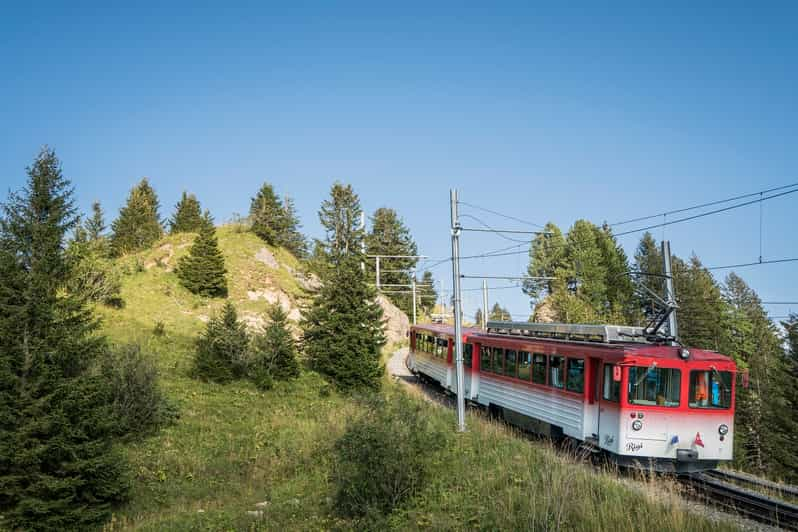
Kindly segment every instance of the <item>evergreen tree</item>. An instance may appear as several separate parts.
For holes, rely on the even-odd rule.
[[[207,324],[204,332],[197,340],[193,371],[193,375],[203,380],[224,383],[243,376],[246,372],[247,360],[248,337],[244,324],[238,321],[236,309],[231,302],[227,301],[220,315],[213,316]]]
[[[128,488],[126,463],[112,446],[115,423],[109,407],[112,401],[111,388],[89,370],[106,348],[104,339],[96,334],[97,322],[80,298],[62,290],[68,278],[70,265],[65,255],[65,235],[78,224],[71,186],[62,174],[59,161],[52,150],[44,148],[28,171],[28,183],[23,191],[12,195],[2,209],[0,224],[0,372],[0,513],[3,517],[3,526],[15,530],[82,530],[96,526],[109,516],[111,506],[126,499]]]
[[[252,224],[251,229],[254,233],[268,244],[275,246],[281,245],[281,237],[284,233],[285,227],[285,211],[282,203],[270,184],[264,183],[251,203],[249,216]]]
[[[677,315],[679,327],[679,339],[686,345],[703,349],[719,351],[723,332],[724,304],[720,287],[711,274],[694,254],[688,264],[677,257],[672,257],[672,264],[674,287],[678,306]]]
[[[170,233],[174,234],[182,232],[199,232],[200,228],[203,224],[203,218],[200,204],[195,196],[184,191],[179,202],[175,205],[175,211],[169,223],[170,227]]]
[[[331,198],[323,203],[319,216],[328,236],[323,245],[323,252],[328,265],[321,270],[322,286],[302,320],[304,350],[314,368],[331,379],[338,387],[345,390],[378,389],[383,371],[380,361],[380,349],[385,343],[382,308],[376,303],[376,293],[368,283],[360,265],[363,258],[360,248],[364,232],[359,226],[360,209],[359,200],[351,187],[336,183],[331,190]]]
[[[498,302],[495,302],[491,309],[489,313],[488,320],[491,321],[511,321],[511,317],[510,313],[507,309],[502,307]]]
[[[194,241],[187,256],[182,257],[177,264],[176,273],[183,285],[192,293],[206,297],[224,297],[227,293],[227,287],[225,262],[216,237],[216,233],[208,214],[200,221],[199,234]]]
[[[251,355],[251,373],[258,387],[268,388],[272,380],[285,380],[297,377],[300,373],[295,342],[288,327],[288,317],[279,304],[273,304],[268,310],[269,325],[263,333],[255,336],[252,340]]]
[[[285,196],[283,202],[284,219],[283,226],[283,234],[279,237],[280,245],[291,251],[294,256],[298,258],[306,258],[307,254],[307,240],[300,230],[301,226],[296,210],[295,205],[292,198]]]
[[[481,308],[478,308],[475,314],[474,320],[475,326],[481,326],[482,324],[483,317],[483,313]]]
[[[111,246],[113,253],[117,256],[147,248],[164,235],[159,214],[160,205],[157,196],[146,178],[145,178],[131,190],[125,206],[121,208],[119,216],[112,224]]]
[[[604,224],[601,228],[594,228],[596,238],[601,254],[603,263],[606,267],[606,304],[608,308],[608,321],[612,323],[632,323],[639,318],[640,312],[635,305],[634,286],[630,272],[630,265],[627,255],[612,233],[608,225]]]
[[[326,238],[322,245],[324,252],[331,256],[334,262],[339,257],[353,253],[359,253],[365,236],[360,223],[362,211],[358,197],[351,186],[336,182],[332,187],[330,197],[322,203],[319,218],[327,233]]]
[[[635,269],[639,274],[634,277],[635,283],[644,287],[639,290],[636,298],[638,309],[646,314],[650,314],[656,306],[654,299],[648,292],[646,288],[663,299],[665,298],[663,257],[657,244],[651,233],[645,232],[640,241],[635,253]]]
[[[89,241],[97,241],[103,238],[106,228],[103,211],[98,200],[92,203],[92,217],[86,220],[85,227]]]
[[[557,271],[563,267],[566,248],[566,243],[560,228],[550,221],[544,228],[544,233],[535,236],[530,247],[530,260],[527,272],[529,277],[553,277]],[[536,280],[525,280],[523,284],[523,291],[536,302],[552,292],[552,281]]]
[[[431,272],[429,271],[424,271],[420,284],[421,286],[417,287],[418,299],[417,304],[421,307],[422,312],[429,315],[435,307],[438,295],[435,286],[435,282]]]
[[[404,255],[413,256],[417,255],[417,247],[408,229],[395,210],[388,208],[378,208],[371,219],[372,229],[365,239],[367,255],[378,255],[397,256]],[[411,283],[411,273],[419,259],[415,258],[381,258],[380,285],[404,285],[409,287]],[[412,294],[388,294],[390,300],[400,308],[406,314],[412,314]],[[367,262],[372,278],[376,273],[376,260]]]

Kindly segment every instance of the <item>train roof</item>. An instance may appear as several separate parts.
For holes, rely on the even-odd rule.
[[[682,347],[650,343],[617,341],[608,342],[577,340],[562,338],[551,338],[511,334],[501,334],[472,327],[464,327],[462,331],[464,338],[476,340],[533,344],[540,343],[555,345],[588,347],[606,352],[614,352],[626,357],[637,355],[649,359],[660,359],[681,360]],[[707,350],[688,348],[690,353],[690,361],[728,363],[733,362],[730,357],[713,351]],[[412,327],[439,334],[454,335],[453,326],[446,324],[420,324]]]

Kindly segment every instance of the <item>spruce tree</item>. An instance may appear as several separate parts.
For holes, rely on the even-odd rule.
[[[145,177],[130,192],[125,206],[121,208],[119,216],[112,224],[111,248],[113,253],[118,256],[144,249],[150,246],[164,235],[160,219],[158,198]]]
[[[176,273],[183,286],[193,293],[205,297],[224,297],[227,293],[226,271],[224,258],[219,248],[215,230],[210,220],[206,217],[199,227],[199,234],[194,241],[187,255],[181,258],[177,263]]]
[[[277,246],[281,245],[281,237],[284,233],[285,227],[285,211],[282,203],[270,184],[264,183],[251,203],[249,216],[252,224],[251,228],[252,232],[270,245]]]
[[[419,298],[417,303],[425,314],[430,314],[434,308],[438,297],[434,279],[432,273],[429,271],[424,271],[420,284],[421,286],[417,287],[418,298]]]
[[[296,257],[302,259],[306,258],[308,253],[307,248],[307,241],[304,235],[300,232],[301,224],[297,215],[295,205],[292,198],[285,196],[283,202],[283,225],[282,234],[279,239],[280,244],[287,249]]]
[[[371,230],[365,239],[367,254],[393,256],[381,259],[380,284],[385,285],[404,285],[410,288],[412,271],[418,262],[417,258],[392,258],[398,256],[405,255],[412,256],[417,255],[417,247],[408,229],[395,210],[383,207],[376,210],[371,219]],[[412,314],[412,294],[388,294],[389,299],[407,314]],[[376,261],[370,259],[367,263],[372,277],[376,274]]]
[[[169,222],[171,234],[183,232],[198,232],[203,223],[203,218],[200,204],[195,196],[184,191],[179,202],[175,205],[175,211]]]
[[[323,203],[319,217],[328,234],[322,250],[328,264],[321,271],[322,286],[302,320],[304,350],[314,368],[331,379],[339,388],[346,390],[379,388],[383,371],[380,361],[380,351],[385,342],[382,308],[376,303],[376,295],[360,265],[364,258],[359,248],[364,236],[358,222],[361,212],[359,200],[351,187],[336,183],[331,190],[331,198]]]
[[[231,302],[227,300],[221,314],[212,317],[207,324],[204,333],[197,339],[193,371],[193,375],[203,380],[225,383],[245,375],[246,368],[248,337],[244,324],[239,321],[235,308]]]
[[[98,324],[82,299],[62,290],[69,276],[70,263],[65,256],[65,235],[78,224],[70,182],[62,175],[59,161],[52,150],[44,148],[28,171],[28,185],[3,205],[0,226],[0,352],[0,513],[3,517],[2,526],[15,530],[81,530],[95,527],[109,516],[112,506],[126,499],[128,488],[126,463],[112,446],[115,424],[110,409],[112,390],[89,369],[107,348],[104,339],[96,334]]]
[[[480,326],[482,325],[483,317],[483,313],[481,308],[478,308],[475,313],[474,320],[475,326]]]
[[[498,302],[495,302],[490,311],[488,317],[488,321],[511,321],[511,316],[508,310],[500,305]]]
[[[560,228],[550,221],[544,228],[543,233],[535,236],[530,247],[530,259],[527,273],[528,277],[553,277],[558,270],[562,268],[566,249],[566,243]],[[552,282],[544,280],[525,280],[523,284],[523,291],[534,301],[538,301],[552,292]]]
[[[104,235],[106,228],[103,211],[98,200],[92,203],[92,217],[87,219],[85,224],[85,228],[89,241],[97,241],[104,237]]]
[[[297,360],[296,345],[288,325],[288,317],[279,304],[269,306],[268,313],[269,323],[264,332],[253,337],[251,344],[251,353],[250,357],[251,373],[256,383],[260,387],[268,388],[271,380],[285,380],[297,377],[299,373],[299,365]]]

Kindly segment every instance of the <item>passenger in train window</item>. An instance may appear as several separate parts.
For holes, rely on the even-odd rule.
[[[565,357],[554,355],[550,357],[549,384],[554,387],[562,389],[564,386],[565,362]]]
[[[531,353],[524,351],[520,351],[518,357],[518,378],[525,381],[530,381],[531,356],[532,357]]]
[[[546,355],[538,353],[534,353],[533,357],[533,361],[532,378],[533,382],[540,384],[546,384],[546,366],[547,364]]]

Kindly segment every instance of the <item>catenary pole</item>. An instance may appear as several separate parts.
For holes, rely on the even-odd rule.
[[[457,428],[458,432],[466,431],[465,418],[464,375],[463,361],[461,293],[459,263],[459,237],[461,230],[458,213],[458,197],[456,189],[450,189],[451,228],[452,250],[453,285],[454,299],[454,325],[455,331],[454,338],[456,357],[457,405],[458,424]]]
[[[666,294],[667,304],[675,306],[675,296],[672,271],[670,245],[669,241],[663,240],[661,244],[664,267],[664,272],[666,283]],[[669,335],[674,338],[673,345],[677,345],[676,341],[678,337],[678,328],[675,307],[670,313],[668,319],[668,325]]]
[[[416,273],[414,269],[412,280],[412,293],[413,315],[413,324],[415,325],[417,321],[417,313],[416,306],[417,302],[416,287]]]
[[[488,305],[488,293],[487,280],[483,278],[482,291],[482,310],[482,322],[481,324],[483,331],[487,331]]]

